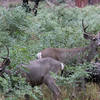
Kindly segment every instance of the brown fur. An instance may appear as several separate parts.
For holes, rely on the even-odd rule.
[[[73,64],[84,63],[85,61],[89,62],[96,56],[97,52],[98,46],[100,46],[100,33],[96,34],[98,35],[92,36],[94,35],[84,34],[84,38],[86,39],[90,39],[90,44],[87,46],[86,47],[74,48],[69,49],[65,48],[47,48],[41,51],[41,54],[42,58],[49,57],[53,58],[66,64]]]
[[[25,77],[27,82],[29,82],[32,87],[43,84],[43,83],[48,86],[48,88],[52,91],[53,95],[53,100],[58,100],[61,95],[60,89],[58,88],[55,82],[55,79],[52,77],[50,72],[54,72],[56,75],[62,68],[61,62],[58,61],[54,59],[47,57],[49,58],[43,58],[38,60],[30,61],[30,63],[26,65],[22,64],[17,67],[16,75],[20,73],[22,76],[23,77]],[[1,68],[0,72],[0,76],[2,76],[4,72],[11,75],[11,71],[9,70],[4,69],[6,68],[7,64],[4,64],[3,67],[1,63],[0,69]],[[25,97],[27,97],[26,95]]]

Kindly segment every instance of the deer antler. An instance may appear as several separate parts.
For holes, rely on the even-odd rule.
[[[7,56],[6,57],[2,57],[2,55],[0,58],[4,59],[2,63],[2,66],[8,66],[10,63],[9,54],[9,50],[6,44],[5,46],[7,50]]]
[[[82,19],[82,25],[84,33],[89,33],[85,31],[87,30],[85,29],[87,29],[89,25],[87,26],[84,25],[84,19]]]
[[[0,58],[5,59],[7,59],[9,56],[9,50],[6,44],[5,46],[7,50],[7,56],[6,57],[2,57],[2,55]]]

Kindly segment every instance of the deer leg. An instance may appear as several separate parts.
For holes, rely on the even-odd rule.
[[[71,98],[71,100],[78,99],[76,98],[81,96],[82,100],[84,100],[86,88],[84,77],[82,77],[79,81],[74,84],[77,84],[73,86],[73,90]]]
[[[58,100],[58,99],[61,95],[60,89],[57,87],[55,82],[53,78],[49,76],[47,76],[44,80],[44,82],[52,92],[53,94],[53,100]]]
[[[37,0],[35,3],[33,10],[33,11],[36,17],[37,13],[37,10],[39,3],[40,0]]]
[[[23,0],[23,7],[27,7],[25,6],[28,5],[28,0]]]
[[[28,0],[23,0],[23,5],[22,6],[26,8],[26,12],[30,12],[31,10],[31,9],[28,4]]]

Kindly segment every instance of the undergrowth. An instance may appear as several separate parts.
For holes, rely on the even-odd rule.
[[[34,16],[33,13],[25,13],[25,10],[21,7],[19,6],[12,9],[8,10],[4,8],[0,7],[0,56],[6,56],[6,50],[3,45],[5,44],[8,45],[10,53],[11,65],[6,69],[11,69],[13,74],[14,70],[16,70],[16,66],[20,64],[21,63],[27,63],[31,60],[37,59],[36,58],[36,54],[42,49],[50,47],[65,48],[82,47],[88,45],[89,41],[85,40],[83,37],[82,19],[84,19],[84,23],[87,27],[88,24],[89,26],[87,30],[89,32],[91,32],[91,34],[98,34],[96,33],[100,31],[100,21],[99,23],[100,17],[100,7],[96,6],[88,6],[84,8],[81,9],[76,7],[74,8],[66,8],[65,5],[59,6],[52,8],[47,7],[47,5],[42,2],[39,6],[38,12],[37,16]],[[13,92],[7,96],[11,99],[8,100],[12,100],[17,99],[22,96],[26,93],[28,92],[35,100],[39,100],[43,94],[41,93],[40,88],[37,87],[32,89],[25,81],[23,78],[19,78],[13,75],[11,80],[10,76],[5,75],[6,79],[0,77],[0,87],[2,87],[1,92],[2,95],[6,95],[10,88]],[[69,91],[68,87],[68,83],[70,84],[74,84],[77,80],[78,79],[84,76],[88,78],[88,73],[86,73],[84,67],[86,66],[87,68],[87,62],[86,64],[77,66],[74,70],[74,74],[69,76],[68,78],[57,76],[59,81],[57,82],[59,86],[64,86],[64,87],[67,92]],[[64,69],[69,71],[69,70],[73,71],[73,67],[71,65],[69,69],[68,70],[68,66]],[[66,98],[63,100],[69,100],[70,96],[69,97],[66,93],[67,96],[63,96]],[[12,81],[15,87],[12,87]],[[18,89],[15,89],[17,85]],[[65,74],[67,74],[66,72],[65,70]],[[89,96],[89,92],[88,90],[88,94]],[[16,99],[15,97],[17,94]],[[21,77],[20,74],[19,77]],[[45,100],[45,98],[42,99]],[[70,93],[72,92],[71,90]],[[85,99],[88,100],[90,99]]]

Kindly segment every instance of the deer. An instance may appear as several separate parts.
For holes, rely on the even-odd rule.
[[[35,16],[37,15],[37,10],[40,0],[31,0],[29,1],[34,1],[35,3],[34,8],[32,9],[27,5],[29,4],[28,1],[30,0],[23,0],[23,6],[26,7],[26,12],[30,11],[29,12],[32,10],[33,11]]]
[[[98,48],[100,45],[100,32],[97,33],[97,35],[94,35],[86,31],[86,29],[89,27],[84,25],[84,21],[82,18],[82,25],[84,33],[83,36],[84,38],[90,40],[90,42],[88,46],[75,48],[46,48],[38,53],[36,54],[38,55],[36,55],[38,59],[44,58],[46,57],[50,57],[62,62],[67,65],[70,64],[76,65],[77,64],[82,64],[86,61],[87,62],[91,62],[92,59],[96,56],[98,52]]]
[[[60,100],[58,99],[61,95],[61,92],[57,85],[56,85],[55,81],[56,81],[54,77],[52,77],[51,72],[55,73],[56,74],[61,70],[65,69],[64,68],[64,64],[52,58],[48,57],[47,58],[37,59],[33,61],[30,61],[29,64],[21,64],[16,66],[17,69],[16,73],[17,75],[20,74],[23,76],[21,77],[25,77],[27,83],[28,82],[32,87],[40,85],[44,83],[49,88],[53,94],[53,100]],[[3,62],[0,63],[0,76],[3,77],[3,73],[7,73],[5,74],[11,75],[11,70],[5,68],[10,65],[11,62],[9,56],[8,58],[9,53],[9,49],[7,48],[8,53],[7,57],[0,57],[0,58],[4,59]],[[25,100],[29,100],[29,96],[25,95]],[[25,70],[22,69],[24,68]]]
[[[28,6],[29,2],[28,1],[30,0],[23,0],[23,6],[26,7],[26,12],[30,12],[32,10],[33,11],[35,16],[37,15],[37,11],[39,3],[41,0],[31,0],[29,1],[35,2],[34,8],[32,9]],[[51,6],[51,4],[53,5],[59,5],[59,3],[55,0],[51,1],[53,2],[53,4],[51,3],[52,2],[47,0],[46,0],[47,4]]]

